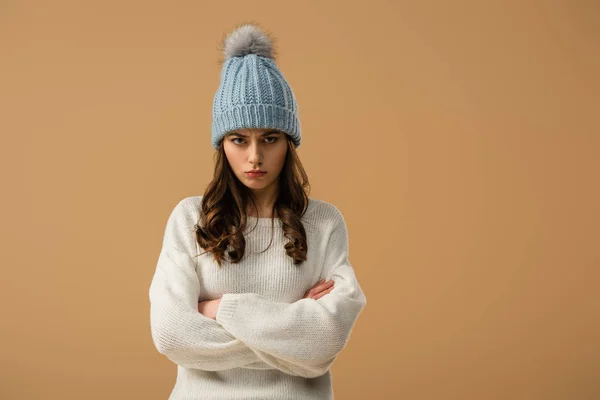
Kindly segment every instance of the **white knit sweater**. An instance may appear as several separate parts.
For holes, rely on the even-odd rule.
[[[246,246],[244,257],[237,265],[226,261],[220,269],[209,253],[194,257],[204,251],[197,243],[193,226],[199,221],[201,195],[183,198],[173,209],[168,219],[158,263],[149,289],[151,334],[156,349],[177,365],[177,378],[169,399],[262,399],[333,399],[332,379],[330,367],[347,343],[358,316],[366,305],[366,299],[348,258],[348,233],[343,215],[333,204],[310,198],[307,211],[302,220],[307,236],[307,260],[296,266],[285,251],[281,219],[275,219],[272,242],[268,250],[260,254],[271,242],[271,218],[249,217],[245,232]],[[305,291],[322,278],[334,280],[334,290],[317,300],[303,298]],[[198,313],[198,301],[222,298],[215,320]]]

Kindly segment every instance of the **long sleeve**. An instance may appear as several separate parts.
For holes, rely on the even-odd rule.
[[[366,298],[358,282],[354,271],[348,259],[348,232],[342,215],[337,209],[336,218],[333,224],[325,252],[322,277],[334,280],[334,290],[317,300],[307,298],[291,303],[275,302],[255,293],[223,294],[216,319],[226,330],[256,351],[262,352],[262,356],[271,364],[277,365],[278,369],[309,378],[319,376],[325,373],[348,342],[351,332],[359,315],[366,305]]]
[[[222,370],[239,367],[255,369],[273,369],[271,365],[267,364],[251,349],[239,339],[230,334],[216,321],[201,314],[198,310],[198,302],[200,294],[200,287],[196,269],[196,263],[190,254],[196,250],[192,228],[185,221],[182,215],[186,206],[182,201],[174,208],[167,222],[163,243],[154,275],[149,289],[151,334],[155,346],[159,352],[175,363],[184,367],[213,371]]]

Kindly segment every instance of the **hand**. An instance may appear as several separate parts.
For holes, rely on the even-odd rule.
[[[211,319],[216,319],[216,314],[218,310],[221,300],[221,298],[213,300],[207,300],[198,302],[198,311],[205,316]]]
[[[322,279],[317,282],[314,286],[305,292],[304,298],[311,298],[316,300],[329,293],[333,290],[334,286],[334,281],[332,280],[324,282],[326,280]]]

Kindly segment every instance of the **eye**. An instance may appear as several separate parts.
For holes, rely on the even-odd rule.
[[[265,138],[268,144],[272,144],[278,141],[280,139],[276,136],[270,136]],[[244,139],[243,139],[239,137],[234,137],[230,140],[235,144],[237,144],[239,145],[243,144]],[[236,142],[236,140],[242,140],[242,142]]]

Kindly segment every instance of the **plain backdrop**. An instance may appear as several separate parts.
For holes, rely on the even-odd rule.
[[[344,214],[349,231],[350,261],[369,302],[332,369],[336,399],[579,399],[600,399],[600,254],[599,137],[600,5],[593,1],[226,1],[55,1],[3,1],[0,7],[1,242],[2,246],[0,395],[1,399],[166,399],[175,383],[176,366],[154,349],[150,334],[148,293],[169,212],[184,196],[201,195],[212,177],[214,151],[210,144],[211,109],[220,74],[218,42],[237,23],[255,21],[275,34],[279,65],[298,100],[303,142],[298,151],[311,181],[311,197],[334,203]]]

